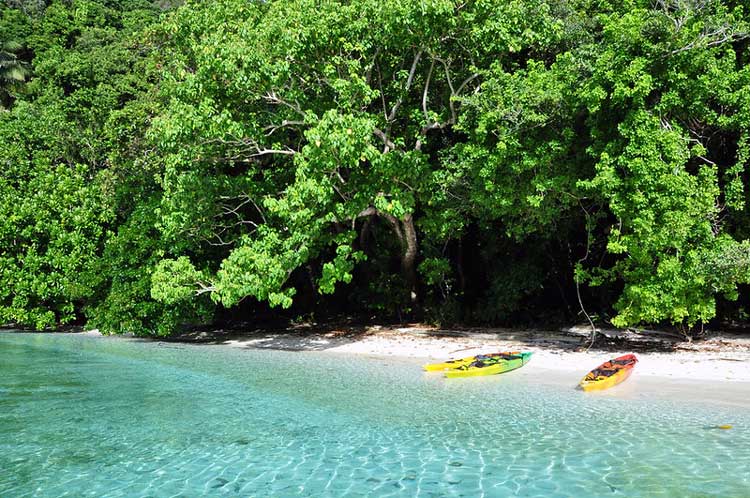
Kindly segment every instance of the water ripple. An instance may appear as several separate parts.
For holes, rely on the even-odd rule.
[[[513,374],[459,383],[424,374],[413,364],[321,354],[234,350],[218,347],[161,348],[152,343],[74,337],[0,334],[0,497],[105,496],[275,496],[492,497],[503,496],[575,497],[613,496],[747,496],[750,462],[750,414],[707,405],[583,396],[571,390],[535,385]],[[734,423],[733,431],[711,430],[717,419]]]

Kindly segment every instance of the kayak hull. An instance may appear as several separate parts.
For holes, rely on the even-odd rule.
[[[449,360],[445,362],[439,363],[428,364],[423,366],[424,371],[432,372],[448,370],[458,368],[464,365],[467,365],[476,360],[476,356],[469,357],[453,360]]]
[[[428,364],[423,366],[424,371],[434,372],[457,369],[470,364],[480,359],[485,359],[497,356],[519,354],[516,352],[498,352],[494,353],[481,354],[453,360],[449,360],[445,362]]]
[[[635,355],[629,354],[613,359],[602,364],[588,373],[579,383],[579,388],[584,391],[596,391],[608,389],[617,385],[629,378],[637,361]],[[613,370],[613,373],[608,373]]]
[[[522,353],[512,353],[507,356],[513,357],[509,360],[499,356],[485,362],[483,366],[477,366],[472,363],[445,372],[445,377],[450,378],[459,378],[480,376],[495,375],[511,371],[519,368],[529,362],[532,352],[524,352]]]

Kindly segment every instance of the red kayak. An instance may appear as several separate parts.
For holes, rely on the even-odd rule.
[[[582,390],[587,391],[607,389],[624,381],[630,376],[637,361],[636,355],[628,354],[607,361],[588,373],[581,381],[579,385]]]

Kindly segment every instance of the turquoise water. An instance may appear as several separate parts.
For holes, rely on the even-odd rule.
[[[199,346],[65,335],[0,334],[0,497],[107,496],[255,496],[260,497],[325,496],[458,496],[621,497],[750,496],[750,415],[746,409],[649,399],[626,400],[594,396],[554,386],[537,386],[512,373],[485,378],[448,380],[421,372],[417,364],[396,360],[354,358],[321,353],[241,350],[218,346]],[[708,428],[718,422],[735,424],[730,432]]]

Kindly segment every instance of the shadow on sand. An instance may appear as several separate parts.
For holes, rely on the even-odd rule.
[[[164,343],[186,343],[224,345],[229,344],[245,348],[293,351],[323,351],[362,341],[371,336],[382,336],[394,338],[418,340],[422,338],[443,339],[458,342],[463,339],[478,341],[517,343],[519,348],[529,347],[559,351],[577,351],[588,350],[605,352],[625,350],[647,352],[671,352],[676,350],[685,342],[684,338],[664,332],[651,331],[641,332],[614,330],[598,330],[593,345],[590,339],[590,328],[580,326],[560,330],[512,329],[447,329],[418,325],[391,326],[339,325],[318,325],[305,324],[279,328],[271,328],[236,330],[215,329],[187,332],[174,337],[157,339]]]

